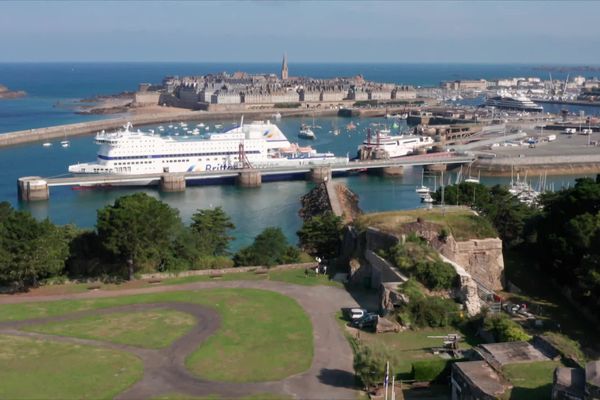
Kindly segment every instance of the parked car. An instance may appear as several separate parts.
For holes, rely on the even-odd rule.
[[[351,321],[359,319],[363,317],[368,313],[367,310],[360,308],[342,308],[342,314],[345,320]]]
[[[362,318],[351,321],[351,325],[356,328],[360,329],[371,328],[375,328],[377,325],[379,316],[375,313],[369,313],[362,317]]]

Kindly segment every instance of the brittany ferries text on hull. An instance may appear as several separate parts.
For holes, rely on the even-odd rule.
[[[333,153],[318,153],[310,147],[301,147],[290,142],[277,126],[269,121],[256,121],[245,125],[242,118],[241,125],[223,133],[212,133],[205,139],[177,139],[139,131],[133,132],[129,123],[123,130],[111,133],[99,133],[94,140],[100,145],[96,162],[82,163],[69,166],[69,172],[75,175],[124,175],[157,174],[168,172],[195,172],[229,170],[241,168],[245,160],[254,168],[288,167],[348,162],[348,158],[335,157]],[[153,182],[149,181],[138,184],[146,185]],[[241,154],[247,160],[240,159]]]

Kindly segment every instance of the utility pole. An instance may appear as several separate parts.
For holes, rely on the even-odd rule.
[[[445,189],[443,176],[444,176],[443,172],[444,172],[442,168],[441,173],[441,199],[442,211],[443,215],[445,213],[444,200],[444,193]]]

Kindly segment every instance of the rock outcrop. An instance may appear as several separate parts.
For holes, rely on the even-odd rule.
[[[24,91],[10,91],[6,86],[2,85],[0,85],[0,99],[9,99],[18,98],[26,96],[26,92]]]
[[[325,182],[317,185],[310,191],[308,193],[301,197],[301,202],[302,206],[299,212],[301,218],[306,221],[315,216],[320,215],[326,212],[331,212],[331,207],[325,184]]]

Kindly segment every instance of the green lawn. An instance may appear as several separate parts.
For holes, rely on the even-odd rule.
[[[145,311],[124,313],[126,312],[113,313],[104,315],[92,316],[61,322],[56,322],[28,327],[27,330],[49,334],[101,340],[147,348],[161,348],[168,347],[173,341],[186,333],[195,325],[196,321],[194,317],[182,312],[166,309],[156,309]]]
[[[223,325],[218,334],[211,337],[185,361],[187,366],[194,374],[212,380],[238,382],[267,381],[276,380],[304,371],[310,367],[313,353],[312,331],[309,318],[293,299],[272,292],[262,291],[254,291],[239,293],[239,289],[233,290],[222,290],[212,296],[209,304],[215,306],[223,317]],[[262,293],[258,297],[255,292]]]
[[[448,207],[444,210],[439,208],[429,209],[421,209],[385,212],[366,214],[360,217],[359,223],[362,225],[375,227],[384,231],[392,233],[399,233],[399,227],[403,224],[413,222],[420,218],[428,222],[437,223],[449,230],[456,240],[460,241],[463,240],[497,237],[498,235],[494,228],[487,220],[474,214],[471,210],[463,207]]]
[[[510,400],[545,400],[550,399],[551,395],[553,378],[553,372],[556,367],[561,365],[560,362],[550,361],[539,362],[512,364],[504,366],[503,370],[505,375],[514,386],[510,394]]]
[[[208,379],[228,381],[253,381],[276,380],[304,371],[310,367],[313,354],[312,327],[309,319],[300,306],[292,299],[277,293],[263,290],[238,289],[209,289],[193,291],[157,293],[131,296],[85,300],[14,304],[5,305],[0,308],[0,320],[20,320],[38,317],[61,315],[74,311],[96,309],[129,304],[180,301],[202,304],[215,308],[222,317],[222,327],[186,361],[192,372]]]
[[[140,379],[143,373],[142,363],[135,356],[111,350],[33,339],[0,335],[0,395],[1,399],[33,399],[42,397],[46,399],[110,399]]]

